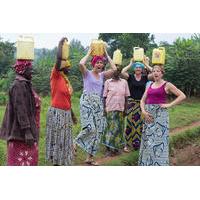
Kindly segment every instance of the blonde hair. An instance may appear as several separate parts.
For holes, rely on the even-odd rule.
[[[155,67],[159,67],[159,68],[163,75],[164,73],[165,75],[164,65],[160,64],[156,64],[153,66],[153,70]]]

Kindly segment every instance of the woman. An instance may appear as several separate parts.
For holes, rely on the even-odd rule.
[[[147,166],[154,165],[169,165],[169,118],[167,109],[183,101],[186,97],[184,93],[177,88],[171,83],[168,82],[163,79],[164,69],[163,65],[155,65],[153,68],[153,76],[155,82],[150,85],[146,90],[141,100],[140,106],[145,119],[144,127],[143,131],[141,144],[138,164]],[[178,97],[173,101],[171,103],[167,103],[167,96],[170,92],[171,93]]]
[[[151,73],[152,69],[147,63],[145,59],[143,63],[137,62],[135,62],[135,63],[131,60],[130,64],[122,70],[122,75],[127,79],[129,87],[130,92],[130,96],[128,99],[127,117],[127,121],[126,125],[125,132],[126,145],[124,149],[125,153],[130,151],[129,149],[130,147],[136,150],[139,149],[141,140],[142,130],[143,120],[141,115],[140,102],[141,99],[145,90],[146,84],[148,81],[148,77],[147,75],[143,75],[144,66],[146,66],[146,69]],[[132,68],[133,72],[134,73],[127,73],[127,71]]]
[[[1,138],[7,141],[7,165],[14,166],[34,166],[38,164],[38,149],[39,127],[40,103],[40,99],[38,95],[33,91],[31,82],[32,76],[32,65],[31,61],[27,60],[17,60],[14,66],[14,69],[16,73],[16,77],[9,91],[9,100],[6,109],[1,130],[0,135]]]
[[[116,68],[115,64],[112,61],[105,48],[106,56],[110,64],[112,69],[105,71],[101,70],[105,67],[105,56],[94,56],[91,61],[93,69],[91,71],[86,68],[86,63],[92,51],[90,47],[86,56],[81,59],[80,64],[80,70],[82,74],[84,84],[83,93],[80,100],[80,113],[82,130],[79,134],[76,139],[76,143],[84,150],[88,153],[87,158],[85,162],[91,165],[98,165],[98,163],[94,161],[94,156],[97,152],[102,135],[105,128],[105,119],[103,115],[104,113],[102,94],[103,92],[103,82],[104,78],[108,78],[111,77],[113,73]]]
[[[51,93],[51,106],[48,111],[47,115],[46,142],[46,159],[56,166],[65,165],[72,165],[74,156],[72,130],[73,120],[76,124],[76,119],[71,109],[71,98],[73,90],[71,85],[67,77],[68,73],[69,73],[70,65],[68,61],[62,59],[62,47],[64,42],[68,38],[62,38],[58,46],[57,61],[52,71],[50,79]]]
[[[118,66],[117,71],[115,71],[112,78],[107,80],[105,83],[104,91],[103,95],[105,99],[106,104],[105,106],[107,121],[107,127],[105,132],[104,132],[102,140],[102,144],[106,145],[107,151],[106,156],[114,155],[118,154],[125,144],[124,135],[123,136],[124,130],[124,118],[126,111],[127,103],[127,99],[130,94],[127,81],[123,79],[120,78],[121,68],[119,67]]]

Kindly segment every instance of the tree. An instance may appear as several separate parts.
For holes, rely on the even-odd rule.
[[[99,39],[101,39],[108,43],[108,44],[110,48],[110,53],[113,54],[113,53],[117,48],[121,49],[122,53],[124,58],[131,58],[133,54],[133,47],[143,47],[145,51],[149,50],[147,49],[153,46],[151,45],[156,45],[154,41],[154,35],[152,35],[149,33],[100,33],[99,35]]]
[[[14,62],[14,56],[15,50],[14,43],[11,43],[7,41],[5,42],[1,41],[2,39],[0,38],[0,73],[1,77],[2,75],[4,76],[9,70],[13,64]]]
[[[79,40],[75,40],[73,39],[70,43],[70,53],[71,69],[69,76],[69,78],[73,87],[73,88],[75,91],[79,91],[82,90],[83,84],[82,77],[79,68],[79,63],[81,59],[85,54],[86,53],[85,48],[84,48]]]
[[[169,56],[167,65],[165,66],[166,70],[166,76],[167,80],[168,80],[174,83],[174,84],[185,92],[187,96],[195,96],[200,95],[200,58],[200,37],[197,35],[195,35],[189,39],[181,39],[179,38],[176,40],[171,48],[171,51],[167,51]]]
[[[45,49],[37,49],[35,52],[35,57],[37,58],[34,63],[34,67],[33,86],[36,90],[38,92],[44,95],[48,95],[50,92],[50,79],[51,71],[56,61],[56,57],[57,47],[55,47],[55,48],[51,50]],[[80,60],[85,54],[85,50],[80,41],[76,40],[72,40],[70,44],[70,52],[69,59],[71,63],[71,68],[69,76],[69,79],[73,87],[74,91],[80,91],[82,88],[83,83],[82,82],[82,78],[79,69],[79,64]]]

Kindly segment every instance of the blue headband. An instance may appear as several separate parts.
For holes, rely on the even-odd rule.
[[[133,70],[137,67],[144,69],[144,64],[140,62],[137,62],[133,63],[131,67]]]

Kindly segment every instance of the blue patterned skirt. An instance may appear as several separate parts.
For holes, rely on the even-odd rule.
[[[153,123],[149,123],[145,122],[144,124],[141,143],[139,155],[139,158],[138,165],[143,166],[165,166],[169,165],[169,117],[167,109],[163,108],[156,104],[146,104],[145,107],[146,111],[153,115],[154,121]]]
[[[91,155],[95,155],[97,153],[98,149],[101,139],[101,137],[105,128],[106,121],[104,116],[103,115],[103,103],[102,99],[99,95],[95,94],[89,94],[83,93],[80,100],[80,113],[81,125],[82,129],[81,131],[75,140],[76,144],[82,148],[85,151]]]

